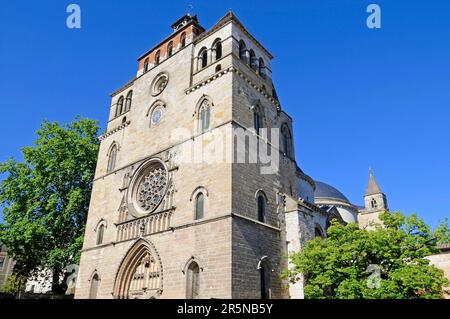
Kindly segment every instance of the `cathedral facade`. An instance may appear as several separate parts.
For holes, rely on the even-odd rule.
[[[359,222],[363,228],[387,207],[386,199],[371,174],[363,208],[351,204],[344,195],[329,185],[315,181],[301,170],[295,160],[292,120],[282,109],[272,82],[271,54],[243,25],[230,11],[208,31],[203,28],[195,16],[186,15],[172,25],[173,33],[139,58],[137,76],[113,93],[106,133],[102,135],[76,289],[76,298],[106,299],[153,298],[303,298],[302,282],[292,285],[282,279],[282,273],[289,265],[286,256],[291,252],[298,251],[306,241],[316,236],[325,236],[326,229],[334,218],[346,223]]]

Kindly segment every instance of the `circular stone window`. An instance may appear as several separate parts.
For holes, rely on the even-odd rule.
[[[161,107],[157,107],[152,113],[151,118],[151,124],[152,126],[156,125],[160,122],[163,115],[163,111]]]
[[[135,217],[140,217],[151,213],[156,210],[161,203],[166,193],[168,185],[168,173],[164,164],[158,160],[151,160],[142,166],[135,175],[131,184],[132,188],[129,194],[129,199],[132,203],[133,209],[131,212]]]
[[[164,73],[162,73],[155,77],[155,78],[152,83],[151,88],[152,96],[156,96],[162,93],[162,92],[166,87],[168,83],[168,75]]]

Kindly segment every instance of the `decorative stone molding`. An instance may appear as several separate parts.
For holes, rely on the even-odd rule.
[[[282,111],[281,110],[281,106],[279,102],[271,96],[261,87],[255,83],[246,76],[234,66],[229,67],[224,69],[201,81],[196,84],[185,90],[185,94],[188,95],[193,92],[208,84],[217,79],[230,72],[234,72],[248,83],[252,87],[257,91],[275,106],[278,112]]]
[[[102,141],[108,137],[118,132],[126,127],[130,125],[131,121],[128,121],[124,123],[108,132],[98,137],[99,140]]]

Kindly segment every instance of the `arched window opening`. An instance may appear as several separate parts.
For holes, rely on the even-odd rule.
[[[173,42],[170,42],[168,45],[167,51],[168,57],[171,57],[173,54]]]
[[[155,63],[157,66],[160,62],[160,51],[158,50],[155,55]]]
[[[287,125],[284,125],[282,129],[283,149],[284,153],[286,157],[291,158],[292,156],[292,140],[289,128],[288,129]]]
[[[244,41],[241,40],[239,43],[239,58],[245,63],[247,63],[247,57],[246,52],[247,54],[246,46],[244,42]]]
[[[191,262],[187,270],[187,275],[186,298],[189,299],[197,299],[199,298],[200,278],[200,268],[196,262]]]
[[[261,77],[265,79],[266,77],[266,70],[264,61],[261,57],[259,60],[259,67],[258,72]]]
[[[377,206],[377,202],[374,198],[371,200],[371,204],[372,208],[377,208],[378,204]]]
[[[182,33],[180,40],[181,48],[184,48],[186,45],[186,33]]]
[[[127,117],[125,116],[122,120],[122,124],[125,124],[127,121]]]
[[[133,91],[130,91],[127,95],[125,105],[125,110],[126,112],[130,110],[131,108],[133,93]]]
[[[205,68],[208,64],[208,52],[206,48],[204,48],[200,51],[199,58],[200,68]]]
[[[215,71],[216,73],[221,71],[221,69],[222,69],[220,64],[218,64],[215,69]]]
[[[324,234],[320,226],[318,225],[316,225],[315,230],[315,237],[319,237],[324,238]]]
[[[199,193],[196,197],[195,204],[195,220],[199,220],[204,218],[204,195],[203,193]]]
[[[149,60],[147,57],[144,62],[144,73],[148,71],[149,69]]]
[[[265,262],[261,262],[260,269],[260,283],[261,299],[270,299],[270,269],[266,263]]]
[[[99,245],[103,244],[103,240],[104,234],[105,225],[103,224],[101,224],[98,228],[97,233],[98,231],[97,236],[97,243],[95,244]]]
[[[263,222],[265,221],[266,209],[266,200],[264,195],[260,193],[257,199],[257,207],[258,221]]]
[[[253,50],[251,50],[250,53],[250,67],[255,71],[257,71],[258,68],[257,63],[257,59],[255,54]]]
[[[205,101],[203,101],[201,105],[199,114],[200,118],[200,128],[201,132],[203,132],[207,131],[210,127],[210,116],[211,108],[209,103],[206,99]]]
[[[109,155],[107,171],[108,173],[113,171],[115,168],[117,156],[117,145],[114,145],[111,149]]]
[[[90,288],[89,299],[97,299],[98,289],[100,279],[98,275],[99,274],[94,274],[94,275],[91,280],[91,286]]]
[[[262,113],[259,107],[256,107],[254,111],[254,124],[255,132],[258,134],[260,134],[260,130],[262,129],[264,125],[263,122],[263,118]]]
[[[222,44],[220,40],[217,40],[217,41],[214,46],[215,54],[215,59],[218,60],[222,58]]]
[[[117,103],[116,112],[116,117],[120,115],[124,112],[124,98],[125,97],[121,96],[118,101]]]

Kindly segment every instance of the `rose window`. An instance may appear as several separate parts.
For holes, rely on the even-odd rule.
[[[164,168],[160,167],[155,167],[147,173],[141,181],[137,191],[137,202],[141,208],[147,211],[153,211],[162,201],[165,194],[168,182],[168,177],[167,172]]]

